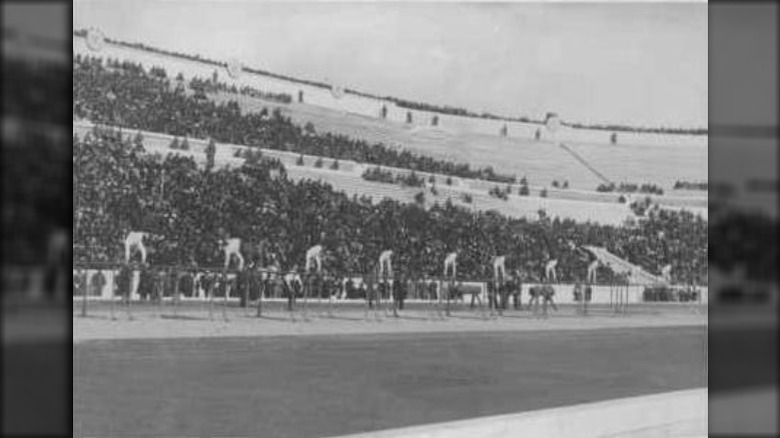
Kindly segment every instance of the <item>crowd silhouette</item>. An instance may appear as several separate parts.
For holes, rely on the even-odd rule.
[[[583,245],[605,246],[608,250],[657,274],[664,265],[671,262],[676,280],[706,282],[707,222],[691,213],[652,209],[635,227],[618,227],[545,217],[538,220],[506,217],[494,211],[476,212],[448,203],[434,205],[429,209],[388,199],[376,203],[367,197],[348,196],[319,181],[288,179],[282,163],[265,157],[246,162],[241,168],[198,167],[192,158],[171,154],[165,157],[144,153],[143,140],[129,132],[97,127],[83,138],[74,137],[74,246],[78,262],[123,260],[122,241],[128,231],[146,231],[162,236],[148,257],[152,265],[180,265],[193,261],[202,266],[219,266],[223,260],[217,244],[221,232],[244,241],[248,264],[267,266],[273,256],[284,270],[302,266],[307,248],[320,243],[327,251],[323,269],[331,273],[365,273],[374,268],[382,251],[393,250],[396,269],[408,277],[441,276],[441,263],[449,252],[459,251],[458,274],[461,279],[485,279],[493,277],[490,260],[497,255],[507,255],[507,270],[520,270],[529,281],[541,279],[547,260],[557,259],[559,281],[572,281],[584,278],[590,259],[577,248]],[[612,274],[605,267],[598,277],[608,283]]]
[[[227,88],[213,77],[209,79],[198,79],[189,83],[176,78],[170,79],[153,68],[148,72],[139,64],[75,55],[73,65],[73,117],[111,125],[195,138],[212,138],[219,142],[267,148],[413,170],[508,183],[515,182],[515,176],[498,174],[492,167],[472,169],[469,164],[440,160],[387,146],[381,143],[372,143],[330,133],[318,134],[294,124],[277,109],[243,114],[237,102],[233,100],[218,105],[205,97],[206,90]],[[263,93],[258,90],[244,89],[245,93]]]
[[[515,177],[495,174],[491,168],[472,170],[468,165],[439,160],[338,135],[323,134],[295,125],[278,111],[243,114],[235,101],[219,104],[197,94],[225,89],[216,76],[187,83],[179,78],[170,79],[159,67],[147,72],[140,64],[76,56],[73,63],[73,113],[75,118],[120,127],[125,132],[96,128],[83,138],[74,137],[74,248],[78,261],[120,261],[121,243],[128,231],[149,231],[162,237],[150,254],[152,264],[179,265],[195,261],[202,266],[218,266],[221,256],[217,244],[221,233],[243,239],[251,265],[271,264],[271,253],[284,271],[301,265],[307,248],[321,243],[328,251],[326,271],[357,274],[371,270],[381,252],[390,248],[396,254],[394,264],[407,276],[439,276],[445,254],[459,250],[459,277],[475,279],[491,278],[490,261],[496,255],[507,255],[508,270],[520,270],[529,281],[541,279],[547,261],[557,258],[559,281],[581,280],[592,260],[577,247],[596,244],[656,274],[670,262],[677,281],[705,282],[707,265],[707,221],[688,212],[673,212],[650,206],[635,226],[610,226],[544,217],[539,220],[509,218],[493,211],[476,212],[445,202],[426,210],[420,205],[346,195],[323,182],[307,180],[292,182],[281,162],[260,156],[248,156],[243,167],[228,169],[213,165],[213,143],[234,143],[462,177],[515,183]],[[134,130],[144,130],[184,137],[210,138],[211,157],[206,167],[199,167],[192,158],[171,154],[165,157],[145,154],[142,137]],[[605,266],[598,277],[609,282],[612,275]],[[365,177],[385,177],[377,167]],[[258,90],[244,89],[242,93],[263,93]]]

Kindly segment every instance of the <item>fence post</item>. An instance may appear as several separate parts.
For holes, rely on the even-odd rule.
[[[177,269],[173,275],[174,283],[175,281],[174,288],[173,302],[174,312],[174,316],[178,318],[178,314],[179,296],[179,287],[181,276],[180,278],[180,273]]]
[[[222,284],[223,288],[223,316],[224,320],[228,320],[227,312],[228,300],[229,291],[228,272],[226,268],[223,272],[223,280]]]
[[[615,305],[614,301],[615,301],[614,297],[615,289],[615,282],[616,281],[612,280],[609,285],[610,289],[610,309],[614,315],[616,308],[615,310]]]
[[[256,317],[262,317],[262,303],[263,295],[265,294],[267,286],[265,276],[269,274],[266,273],[261,273],[260,280],[258,287],[259,294],[258,299],[258,303],[257,308]]]
[[[332,289],[328,289],[327,294],[328,292],[328,317],[331,318],[333,317],[333,291]],[[331,287],[334,287],[334,284],[337,286],[337,285],[337,283],[332,283],[335,281],[337,282],[338,278],[335,279],[335,280],[331,280],[332,282],[330,283]],[[340,291],[338,287],[337,287],[336,288],[337,291]]]
[[[115,320],[116,319],[115,314],[115,299],[116,279],[116,275],[115,272],[113,276],[112,274],[112,283],[110,286],[111,293],[110,298],[110,306],[111,320]]]
[[[89,287],[89,281],[86,274],[83,270],[79,270],[79,276],[82,280],[82,304],[81,317],[87,317],[87,298]]]
[[[211,278],[211,274],[207,274],[208,278],[207,279],[207,283],[208,287],[205,288],[204,293],[208,294],[208,302],[209,316],[210,320],[213,320],[213,299],[215,287],[214,283],[217,277]]]
[[[631,285],[629,281],[626,286],[626,294],[625,313],[627,317],[630,314],[631,298]]]
[[[454,279],[451,279],[449,283],[446,297],[445,314],[448,318],[450,315],[450,306],[452,290],[454,285]]]

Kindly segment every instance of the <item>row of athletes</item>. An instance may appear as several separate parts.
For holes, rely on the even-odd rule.
[[[245,261],[241,251],[242,242],[240,238],[223,238],[220,242],[220,246],[224,255],[224,268],[228,269],[232,256],[237,259],[239,272],[244,269]],[[140,252],[142,262],[146,264],[147,250],[144,241],[152,234],[144,232],[130,232],[125,239],[125,262],[129,263],[134,250]],[[305,255],[305,273],[321,275],[323,266],[322,259],[325,252],[323,245],[318,244],[309,248]],[[385,250],[379,256],[377,268],[377,278],[385,279],[393,276],[392,259],[394,253],[393,250]],[[492,258],[492,262],[495,284],[502,284],[507,277],[506,270],[506,255],[497,255]],[[459,251],[455,251],[445,255],[443,277],[457,279],[457,262]],[[557,268],[558,260],[554,258],[546,262],[543,279],[546,282],[558,282]],[[603,264],[599,259],[593,258],[587,268],[586,281],[592,284],[596,282],[597,270]],[[294,276],[298,275],[294,268],[288,275]]]

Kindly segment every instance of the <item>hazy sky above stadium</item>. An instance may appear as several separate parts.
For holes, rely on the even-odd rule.
[[[305,79],[333,82],[366,92],[507,115],[541,118],[546,111],[558,111],[568,121],[697,127],[708,125],[708,32],[706,3],[600,3],[596,4],[514,3],[276,3],[252,1],[115,0],[75,0],[73,28],[100,27],[107,36],[223,60],[236,56],[250,66]]]

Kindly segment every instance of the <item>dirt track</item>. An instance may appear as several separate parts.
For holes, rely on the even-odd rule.
[[[446,317],[425,306],[413,306],[396,318],[381,311],[369,313],[359,306],[334,309],[330,317],[325,306],[311,307],[306,316],[301,311],[291,314],[283,310],[281,303],[272,308],[266,309],[262,318],[256,318],[254,309],[229,308],[226,312],[215,306],[211,314],[201,306],[185,309],[139,307],[131,310],[132,321],[124,308],[116,307],[114,311],[115,321],[105,306],[90,311],[87,318],[77,317],[74,310],[73,327],[73,342],[78,343],[87,340],[214,337],[256,337],[298,335],[344,335],[382,333],[490,332],[504,332],[550,330],[585,330],[632,327],[700,326],[706,324],[708,315],[699,313],[689,307],[669,307],[656,310],[650,306],[633,309],[630,315],[611,315],[603,309],[594,309],[588,317],[576,316],[572,307],[561,307],[558,312],[551,312],[549,318],[534,317],[530,311],[506,311],[503,317],[490,317],[487,313],[461,308],[453,310],[452,316]]]

